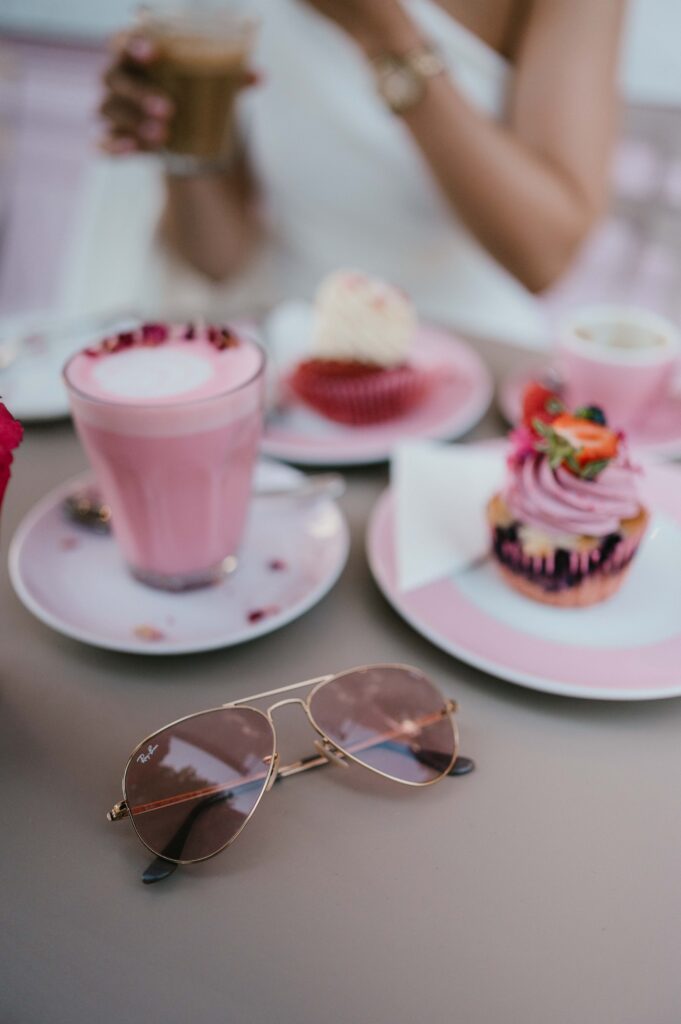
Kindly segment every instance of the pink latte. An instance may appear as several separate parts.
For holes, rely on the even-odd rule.
[[[226,559],[236,554],[243,532],[250,498],[252,473],[261,431],[264,384],[264,354],[254,342],[225,328],[149,324],[104,340],[100,345],[76,354],[66,366],[65,373],[75,423],[105,500],[111,509],[114,533],[135,576],[148,583],[173,590],[214,581],[223,572]]]

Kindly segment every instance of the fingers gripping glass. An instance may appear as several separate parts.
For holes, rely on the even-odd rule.
[[[123,798],[107,815],[113,821],[129,816],[140,840],[157,857],[142,875],[145,882],[156,882],[172,873],[177,865],[206,860],[230,845],[242,831],[264,795],[277,780],[330,763],[355,763],[396,782],[413,787],[429,786],[449,775],[466,774],[474,762],[458,756],[458,734],[455,719],[456,703],[446,699],[423,673],[413,667],[398,665],[374,665],[283,687],[182,718],[145,738],[131,754],[123,776]],[[315,742],[317,753],[288,765],[280,766],[272,712],[285,704],[300,704],[319,737]],[[270,697],[280,697],[262,711],[251,703]],[[306,697],[292,695],[307,688]]]

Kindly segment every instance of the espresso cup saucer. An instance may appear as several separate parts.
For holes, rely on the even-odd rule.
[[[681,380],[678,376],[672,379],[669,391],[646,415],[637,425],[626,429],[627,438],[632,448],[651,457],[673,459],[681,457]],[[498,389],[498,403],[500,411],[510,424],[515,424],[521,419],[522,397],[528,383],[534,379],[551,386],[556,370],[549,364],[544,363],[509,374]]]
[[[414,343],[413,362],[424,369],[431,369],[436,379],[425,399],[411,412],[383,423],[354,427],[335,422],[316,413],[288,394],[280,401],[274,401],[268,415],[261,448],[266,455],[301,465],[330,466],[368,465],[386,461],[397,444],[405,440],[424,438],[450,440],[460,437],[472,429],[486,413],[493,395],[493,384],[485,364],[471,346],[448,331],[421,323],[418,327]],[[297,303],[289,303],[296,318],[295,326],[300,323],[299,334],[288,352],[285,344],[278,347],[267,324],[264,329],[270,357],[279,377],[285,377],[293,364],[292,355],[302,357],[309,347],[305,342],[305,335],[309,333],[310,310]],[[280,321],[289,310],[274,311]]]
[[[345,566],[349,550],[349,531],[337,503],[325,496],[309,500],[282,496],[257,498],[257,490],[293,485],[302,475],[291,467],[263,460],[258,465],[248,528],[239,553],[237,569],[217,585],[179,593],[155,590],[136,581],[129,572],[113,537],[76,525],[66,518],[62,503],[71,492],[94,482],[91,474],[84,474],[55,488],[26,515],[11,541],[9,556],[10,577],[20,601],[42,622],[66,636],[100,648],[139,654],[164,655],[199,652],[236,645],[278,629],[307,612],[330,591]]]
[[[396,542],[396,504],[393,488],[387,488],[373,509],[367,534],[367,556],[374,579],[393,609],[422,636],[449,654],[503,680],[548,693],[585,699],[637,701],[681,696],[681,620],[677,614],[681,596],[681,470],[677,466],[647,461],[640,487],[642,501],[651,513],[651,523],[622,588],[607,601],[585,608],[561,608],[538,603],[507,587],[489,556],[460,571],[406,591],[399,587]],[[497,442],[499,483],[503,480],[507,445]]]

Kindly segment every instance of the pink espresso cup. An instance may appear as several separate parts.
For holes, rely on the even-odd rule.
[[[626,429],[636,426],[668,391],[679,361],[680,348],[678,332],[672,323],[657,314],[640,308],[612,305],[599,305],[579,309],[564,319],[560,326],[555,351],[557,368],[565,389],[564,399],[569,408],[594,404],[604,410],[609,421],[614,427]]]

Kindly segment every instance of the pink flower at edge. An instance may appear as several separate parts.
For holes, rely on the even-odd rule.
[[[23,427],[9,412],[4,404],[0,401],[0,505],[1,505],[11,473],[10,467],[13,461],[12,451],[20,444],[23,437]]]
[[[19,445],[23,437],[23,427],[10,413],[4,404],[0,400],[0,453],[4,451],[9,453]]]

